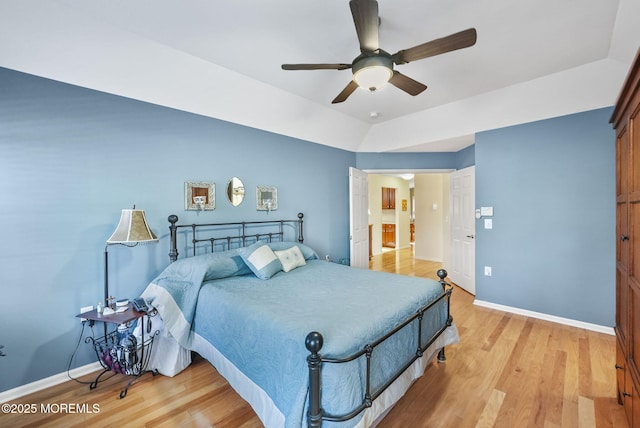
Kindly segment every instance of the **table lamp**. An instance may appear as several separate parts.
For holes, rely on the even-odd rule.
[[[119,223],[114,232],[107,241],[104,253],[105,266],[104,281],[104,295],[105,307],[109,305],[108,272],[108,246],[117,244],[132,247],[139,245],[158,241],[158,239],[148,226],[145,215],[144,210],[135,209],[135,204],[133,209],[123,209]]]

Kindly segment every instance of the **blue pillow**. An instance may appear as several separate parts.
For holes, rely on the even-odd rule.
[[[248,247],[243,248],[241,252],[241,257],[245,263],[258,278],[265,280],[270,278],[274,275],[282,270],[282,264],[271,248],[262,241],[257,241],[257,242]]]
[[[228,277],[245,275],[251,273],[250,269],[246,265],[241,257],[239,249],[235,249],[217,253],[210,253],[202,257],[208,266],[204,279],[205,281],[215,279]]]
[[[168,266],[160,276],[167,277],[189,279],[196,277],[203,277],[203,281],[235,276],[250,274],[252,272],[244,262],[240,254],[240,249],[235,249],[222,252],[210,253],[179,259]]]

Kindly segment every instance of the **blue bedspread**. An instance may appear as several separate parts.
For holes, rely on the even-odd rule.
[[[323,357],[342,357],[358,351],[416,312],[421,307],[443,294],[442,286],[436,281],[358,269],[311,259],[306,265],[288,272],[280,272],[268,280],[261,280],[251,274],[243,274],[242,265],[238,263],[237,272],[225,277],[210,280],[209,268],[195,265],[171,267],[150,285],[143,295],[158,309],[166,325],[182,345],[188,348],[194,331],[212,344],[259,387],[266,391],[286,419],[286,427],[299,427],[306,424],[306,405],[308,384],[307,351],[304,344],[308,332],[318,331],[324,336]],[[366,374],[364,357],[349,364],[323,364],[322,407],[330,413],[337,414],[349,411],[362,401]],[[410,358],[417,347],[415,322],[383,344],[373,355],[373,385],[379,385]],[[446,306],[443,302],[429,312],[423,337],[428,338],[443,326],[447,318]],[[336,426],[351,427],[358,421],[357,417]]]

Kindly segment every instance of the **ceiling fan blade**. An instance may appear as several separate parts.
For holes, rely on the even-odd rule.
[[[341,92],[332,102],[332,104],[340,103],[345,101],[358,87],[358,85],[355,81],[351,80],[349,83]]]
[[[373,52],[379,50],[379,26],[378,3],[374,0],[351,0],[349,3],[359,41],[361,52]]]
[[[415,96],[427,89],[427,86],[419,82],[404,75],[399,72],[394,70],[393,75],[389,81],[393,85],[411,95]]]
[[[353,66],[350,64],[282,64],[282,70],[312,70],[329,69],[342,70],[351,68]]]
[[[403,64],[460,49],[472,46],[476,43],[477,35],[475,28],[471,28],[442,38],[436,39],[414,47],[405,50],[401,50],[392,56],[393,59],[396,64]]]

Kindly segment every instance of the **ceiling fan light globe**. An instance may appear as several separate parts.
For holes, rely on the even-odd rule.
[[[372,66],[370,67],[366,67],[354,73],[354,80],[358,85],[360,87],[373,92],[387,84],[393,74],[392,70],[383,66]]]
[[[366,89],[372,92],[379,89],[388,83],[393,75],[392,60],[385,56],[373,56],[371,57],[364,57],[355,62],[352,68],[353,72],[353,80],[357,83],[359,87]]]

